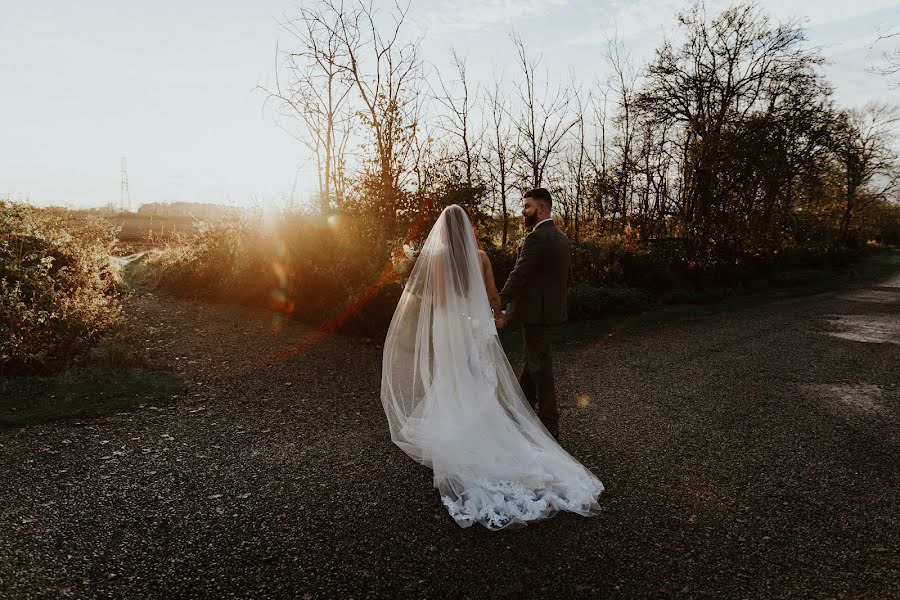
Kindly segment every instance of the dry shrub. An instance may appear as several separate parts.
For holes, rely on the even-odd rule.
[[[329,224],[325,219],[295,214],[283,214],[276,217],[231,217],[212,223],[201,224],[197,233],[183,238],[161,249],[151,251],[134,269],[134,280],[179,296],[231,301],[265,307],[317,326],[329,322],[358,304],[352,319],[342,320],[354,329],[366,330],[368,298],[382,298],[383,293],[373,293],[372,286],[378,284],[380,272],[387,260],[390,248],[361,243],[352,222]]]
[[[121,308],[116,296],[114,275],[109,257],[116,240],[115,227],[100,218],[77,218],[64,212],[0,201],[0,369],[5,374],[47,369],[56,366],[87,348],[103,333],[121,321]]]

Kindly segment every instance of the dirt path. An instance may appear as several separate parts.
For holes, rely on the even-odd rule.
[[[564,446],[605,481],[604,514],[590,519],[565,514],[524,529],[492,533],[481,528],[459,529],[442,508],[428,472],[391,445],[379,399],[380,353],[378,342],[319,336],[293,323],[275,335],[269,315],[232,306],[199,304],[145,296],[132,299],[128,311],[147,326],[136,342],[192,380],[186,397],[101,419],[43,425],[0,433],[0,598],[164,598],[499,597],[641,597],[659,595],[726,597],[897,597],[900,592],[900,407],[900,275],[877,284],[637,331],[625,331],[590,344],[567,344],[557,351]]]

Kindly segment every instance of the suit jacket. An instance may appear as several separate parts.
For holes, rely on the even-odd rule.
[[[558,324],[567,320],[567,288],[571,249],[567,236],[550,221],[542,224],[527,235],[520,246],[516,263],[501,292],[501,305],[509,305],[507,312],[508,319],[527,324]]]

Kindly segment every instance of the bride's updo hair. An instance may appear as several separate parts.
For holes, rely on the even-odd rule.
[[[468,293],[470,282],[469,266],[473,261],[477,261],[477,256],[470,256],[475,250],[474,240],[470,240],[469,236],[474,237],[472,225],[467,213],[463,207],[455,204],[445,208],[444,217],[446,221],[446,237],[447,259],[450,269],[449,279],[454,290],[463,296]]]

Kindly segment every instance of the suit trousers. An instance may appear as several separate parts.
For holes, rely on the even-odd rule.
[[[526,398],[536,412],[547,430],[556,438],[558,437],[558,414],[553,374],[552,347],[552,337],[556,327],[552,325],[539,325],[523,324],[521,328],[524,341],[525,365],[519,381]]]

